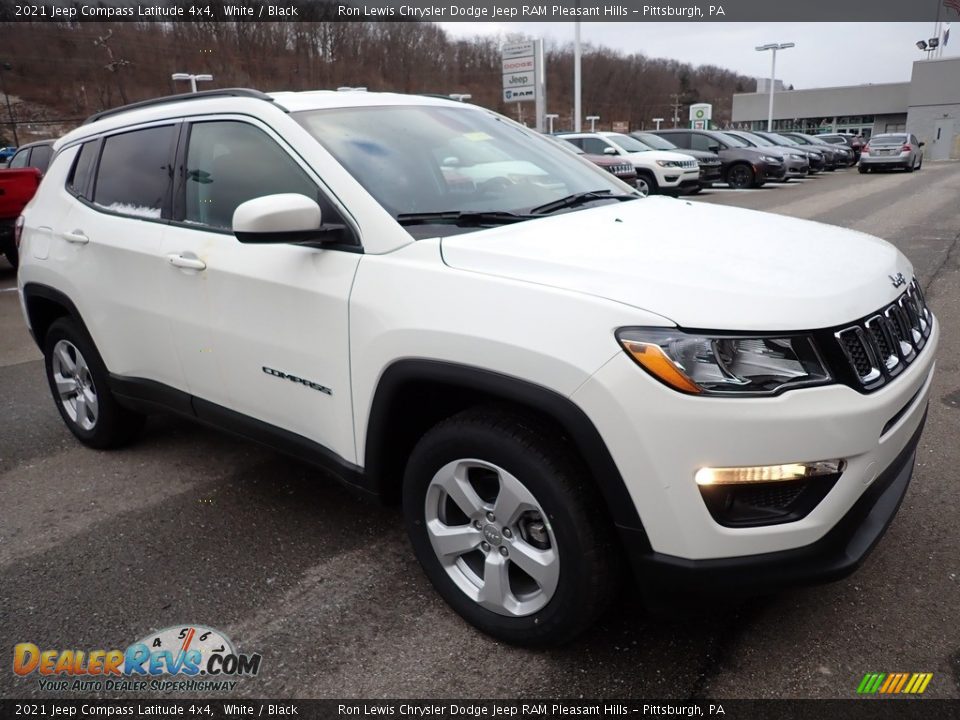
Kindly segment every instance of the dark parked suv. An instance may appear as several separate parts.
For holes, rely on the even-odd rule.
[[[722,181],[722,164],[720,158],[716,153],[688,148],[680,149],[671,141],[652,132],[639,131],[630,133],[631,136],[655,150],[678,151],[695,158],[698,162],[700,171],[698,187],[692,189],[690,193],[696,193],[705,188],[711,188],[714,182]]]
[[[741,140],[714,131],[686,129],[665,129],[652,133],[667,139],[684,151],[688,149],[717,153],[722,161],[721,171],[723,179],[732,188],[738,189],[760,187],[769,180],[782,180],[786,175],[786,169],[782,158],[766,153],[760,148],[751,147]]]

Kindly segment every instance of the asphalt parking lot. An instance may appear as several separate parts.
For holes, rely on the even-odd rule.
[[[80,447],[62,424],[46,388],[40,356],[22,324],[12,270],[0,258],[0,394],[3,427],[0,445],[0,654],[25,641],[46,648],[122,648],[154,630],[188,622],[224,630],[242,651],[264,654],[262,674],[241,684],[236,693],[250,697],[464,697],[851,698],[865,672],[933,672],[926,696],[960,699],[960,470],[960,163],[926,163],[921,172],[859,175],[853,169],[752,191],[711,190],[689,200],[743,206],[838,225],[888,238],[910,257],[943,328],[937,373],[913,482],[894,524],[863,568],[846,581],[754,600],[734,608],[720,608],[706,598],[698,610],[680,618],[652,617],[626,592],[600,626],[568,648],[534,652],[501,645],[472,630],[437,597],[414,560],[397,511],[358,500],[311,469],[254,445],[173,418],[152,418],[140,442],[122,451],[103,453]],[[0,657],[0,697],[54,696],[10,672],[10,656]]]

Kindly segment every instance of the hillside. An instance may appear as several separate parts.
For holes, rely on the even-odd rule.
[[[3,73],[22,141],[61,134],[93,112],[120,104],[188,89],[185,84],[171,81],[172,72],[212,73],[216,79],[209,87],[249,86],[269,91],[364,86],[372,90],[442,93],[471,93],[473,102],[517,116],[517,106],[501,103],[499,38],[452,39],[441,27],[431,23],[308,22],[292,23],[195,22],[183,23],[2,23],[4,59],[12,68]],[[606,48],[585,47],[583,59],[583,114],[600,114],[604,128],[612,121],[629,121],[631,128],[650,127],[652,116],[671,118],[672,93],[680,94],[680,103],[713,102],[717,121],[728,119],[732,93],[751,87],[749,78],[712,66],[694,67],[674,61],[616,52]],[[571,127],[573,47],[553,45],[547,49],[548,112],[560,113],[557,129]],[[2,124],[3,142],[10,141],[9,123]],[[523,108],[528,122],[532,114],[532,103]],[[6,108],[0,104],[0,118],[6,120]]]

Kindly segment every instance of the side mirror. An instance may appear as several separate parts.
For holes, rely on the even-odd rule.
[[[712,143],[708,145],[708,150],[715,153],[719,151],[722,147],[717,143]]]
[[[610,146],[606,146],[603,151],[603,154],[608,155],[619,155],[619,151],[615,148]]]
[[[918,144],[919,147],[923,147],[925,146],[925,142],[921,141]]]
[[[268,244],[322,242],[324,232],[321,228],[321,210],[316,201],[304,195],[291,193],[262,196],[242,203],[235,209],[232,222],[234,234],[240,242],[252,244]]]

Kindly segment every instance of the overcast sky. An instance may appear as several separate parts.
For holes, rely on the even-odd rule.
[[[796,48],[778,52],[777,77],[799,89],[805,88],[906,81],[910,79],[912,62],[927,56],[915,47],[916,41],[933,37],[933,23],[693,23],[583,22],[581,28],[582,42],[611,47],[627,52],[639,52],[651,57],[662,57],[695,64],[713,64],[754,77],[770,77],[770,52],[760,53],[753,49],[758,45],[774,42],[795,42]],[[452,22],[440,24],[456,37],[490,34],[524,33],[532,37],[550,38],[562,43],[573,41],[573,23],[549,22],[486,23]],[[943,57],[960,57],[960,23],[954,23]]]

